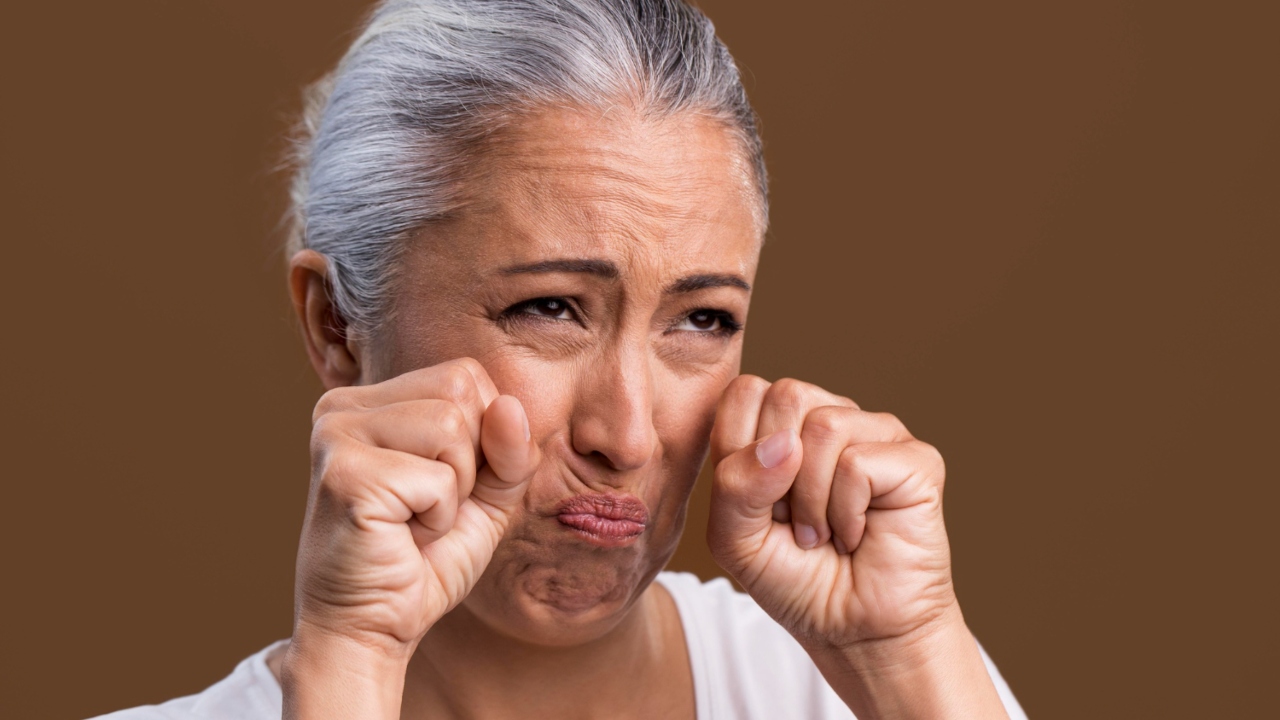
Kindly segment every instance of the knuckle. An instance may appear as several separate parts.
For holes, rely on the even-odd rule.
[[[819,442],[832,440],[842,436],[847,425],[847,409],[835,406],[823,406],[810,411],[806,416],[803,430],[804,434]]]
[[[482,364],[474,358],[468,356],[457,358],[452,361],[453,364],[465,371],[471,376],[473,380],[478,377],[482,377],[487,374]]]
[[[716,463],[713,474],[716,479],[725,479],[731,472],[731,468],[730,464],[732,456],[731,455],[723,458],[718,462]]]
[[[806,393],[803,382],[790,378],[782,378],[771,385],[769,392],[771,400],[782,404],[799,405]]]
[[[339,498],[350,498],[355,495],[356,487],[364,474],[358,446],[353,443],[334,446],[328,450],[319,461],[318,478],[320,488],[332,497]]]
[[[458,476],[456,471],[447,464],[440,472],[436,479],[434,495],[438,501],[450,505],[456,505],[458,501],[459,491]]]
[[[714,475],[720,486],[727,487],[732,490],[736,484],[739,473],[737,469],[737,463],[733,455],[729,455],[721,460],[716,466]]]
[[[353,389],[346,387],[341,387],[328,390],[321,396],[313,410],[312,421],[316,422],[322,417],[330,413],[350,407],[353,403],[351,396]]]
[[[343,524],[347,526],[358,527],[362,526],[367,515],[369,506],[365,500],[355,494],[345,494],[330,489],[322,496],[329,508],[329,513],[335,518],[340,519]]]
[[[861,452],[857,446],[849,446],[842,451],[837,461],[836,470],[837,474],[847,477],[857,477],[861,475],[864,459]]]
[[[809,383],[791,378],[783,378],[773,383],[767,393],[766,402],[775,405],[799,410],[809,406],[814,406],[819,404],[816,400],[820,391],[817,387]]]
[[[461,407],[455,402],[446,402],[441,404],[435,423],[437,432],[451,439],[465,433],[469,435],[466,416]]]
[[[460,404],[473,404],[479,399],[474,377],[459,361],[453,361],[447,367],[443,368],[441,379],[441,392],[444,398]]]
[[[732,380],[729,387],[729,392],[745,395],[762,395],[767,391],[771,384],[766,380],[760,376],[748,374],[742,374]]]
[[[313,452],[322,450],[348,434],[347,427],[349,422],[343,413],[335,412],[326,414],[317,418],[313,424],[311,438],[311,445]]]
[[[920,450],[924,458],[924,463],[931,477],[935,478],[940,485],[945,480],[945,461],[940,451],[934,446],[928,443],[916,440],[915,443]]]
[[[452,503],[456,504],[458,488],[453,469],[446,464],[434,461],[421,460],[405,468],[407,476],[417,488],[416,494],[424,501],[424,505],[429,506]]]
[[[877,412],[873,414],[884,423],[902,427],[904,427],[902,422],[895,414],[888,412]]]
[[[887,412],[878,412],[873,414],[878,421],[890,427],[894,428],[897,432],[910,438],[910,434],[907,430],[905,425],[897,415]]]

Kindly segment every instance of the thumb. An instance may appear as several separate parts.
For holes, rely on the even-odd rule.
[[[509,395],[500,395],[491,402],[481,418],[480,443],[485,465],[478,469],[472,497],[496,509],[501,513],[503,522],[516,509],[541,458],[540,448],[531,439],[527,416],[519,399]]]
[[[772,526],[774,504],[786,496],[801,466],[802,450],[798,435],[792,428],[778,431],[727,456],[717,465],[713,482],[708,534],[708,543],[713,554],[721,564],[737,565],[749,559],[762,545]]]

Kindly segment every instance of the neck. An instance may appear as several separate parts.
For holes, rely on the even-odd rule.
[[[645,710],[653,710],[654,696],[679,699],[692,710],[692,685],[685,644],[675,605],[664,589],[654,582],[615,627],[603,636],[585,644],[568,647],[548,647],[529,644],[494,631],[462,605],[438,622],[421,642],[407,674],[402,717],[493,718],[539,717],[578,718],[643,716]],[[656,687],[667,692],[654,693]]]

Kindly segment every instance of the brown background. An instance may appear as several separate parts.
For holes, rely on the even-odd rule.
[[[764,127],[775,191],[773,229],[759,281],[743,369],[770,377],[798,376],[897,415],[949,459],[948,514],[958,588],[969,620],[1034,718],[1256,717],[1272,706],[1277,665],[1276,430],[1280,246],[1280,88],[1276,3],[936,2],[921,8],[898,3],[705,0],[743,67]],[[3,718],[79,717],[196,691],[226,674],[238,660],[290,630],[292,560],[305,497],[309,409],[318,394],[285,305],[276,221],[283,208],[280,177],[271,171],[301,86],[336,61],[365,7],[354,0],[79,1],[10,3],[5,11],[0,117],[3,154],[2,408]],[[678,566],[714,574],[701,546],[701,495]]]

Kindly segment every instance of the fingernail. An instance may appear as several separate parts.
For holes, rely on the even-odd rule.
[[[838,536],[833,536],[833,544],[835,548],[838,553],[844,555],[849,554],[848,548]]]
[[[521,405],[523,421],[524,435],[527,443],[531,438],[531,433],[528,416]]]
[[[767,469],[775,467],[787,459],[793,451],[795,434],[793,430],[788,429],[775,433],[758,445],[756,451],[757,457],[762,466]]]
[[[797,544],[804,549],[809,549],[815,546],[818,540],[818,534],[814,527],[798,523],[794,525],[794,536]]]

